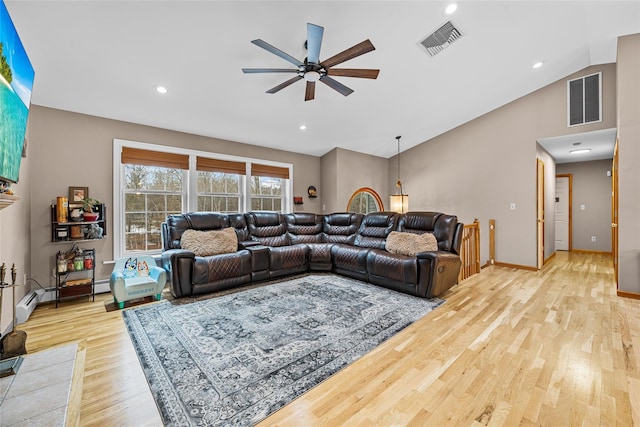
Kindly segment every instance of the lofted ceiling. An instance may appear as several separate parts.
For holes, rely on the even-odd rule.
[[[401,135],[403,151],[588,66],[616,61],[616,37],[640,32],[640,1],[462,1],[453,16],[443,14],[448,2],[430,1],[19,1],[4,0],[36,72],[32,104],[207,136],[319,156],[337,147],[389,158],[397,152],[395,135]],[[273,95],[264,92],[290,78],[291,74],[243,74],[241,68],[290,68],[290,63],[250,43],[259,38],[295,57],[304,58],[307,21],[325,27],[320,57],[321,61],[368,38],[377,49],[344,63],[340,67],[381,69],[377,80],[335,77],[356,92],[346,97],[324,85],[317,85],[314,101],[304,102],[305,83],[296,83]],[[463,36],[432,58],[418,42],[450,19]],[[154,91],[154,85],[165,85],[169,92],[163,96]],[[536,70],[531,66],[540,60],[545,64]]]

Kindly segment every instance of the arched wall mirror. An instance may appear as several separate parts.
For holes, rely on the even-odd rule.
[[[371,212],[384,211],[384,206],[382,200],[376,191],[370,188],[364,187],[355,191],[348,202],[347,211],[366,214]]]

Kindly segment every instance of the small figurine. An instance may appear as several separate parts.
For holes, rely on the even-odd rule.
[[[16,268],[15,263],[13,263],[11,269],[11,273],[12,285],[15,285],[17,273],[17,269]]]
[[[146,261],[141,261],[143,262],[138,262],[138,272],[139,276],[144,277],[148,276],[149,274],[149,267]]]
[[[126,279],[127,278],[137,277],[137,258],[128,258],[125,263],[123,271],[123,275]]]

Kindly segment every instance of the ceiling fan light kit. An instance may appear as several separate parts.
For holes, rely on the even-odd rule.
[[[323,83],[345,96],[351,95],[353,90],[329,76],[351,77],[376,79],[379,73],[379,69],[333,69],[332,67],[376,49],[368,39],[349,48],[323,61],[319,60],[324,28],[315,24],[307,23],[307,40],[305,44],[307,51],[307,58],[301,61],[260,39],[252,40],[252,43],[289,62],[297,67],[293,69],[263,68],[242,68],[243,73],[296,73],[296,76],[266,91],[266,93],[275,93],[302,79],[306,80],[305,101],[313,100],[315,96],[315,83],[319,81]]]

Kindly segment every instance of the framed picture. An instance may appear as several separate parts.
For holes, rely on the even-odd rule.
[[[68,200],[69,204],[73,203],[77,203],[81,202],[84,198],[89,197],[89,191],[88,187],[69,187],[69,196]]]

